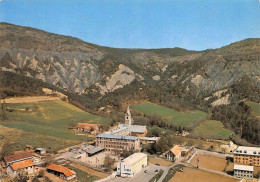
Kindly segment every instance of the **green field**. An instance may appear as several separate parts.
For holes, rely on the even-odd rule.
[[[220,121],[212,120],[208,120],[203,122],[199,125],[193,130],[193,133],[202,137],[215,137],[221,139],[228,139],[228,138],[232,133],[232,131],[225,129],[223,123]]]
[[[138,104],[131,107],[131,108],[143,113],[148,114],[155,114],[159,115],[168,123],[173,124],[177,126],[183,126],[187,127],[188,126],[195,121],[206,117],[207,115],[208,114],[202,111],[196,110],[189,112],[185,113],[176,111],[172,109],[162,106],[150,103],[144,103],[142,104]]]
[[[252,106],[253,112],[254,110],[254,115],[259,118],[260,116],[260,104],[259,103],[251,102],[246,102],[246,104],[248,104],[251,108]]]
[[[95,176],[93,176],[79,169],[72,166],[67,166],[68,168],[76,172],[77,179],[81,182],[93,182],[98,180],[99,178]]]
[[[71,120],[75,120],[77,122],[88,122],[102,124],[108,124],[112,121],[111,119],[91,114],[84,111],[66,102],[60,101],[47,101],[43,102],[40,102],[24,104],[8,104],[7,107],[17,109],[24,109],[28,106],[33,112],[27,112],[23,111],[15,110],[11,112],[7,112],[8,120],[10,121],[1,123],[3,125],[7,127],[14,128],[22,130],[24,136],[19,139],[19,145],[29,144],[35,147],[43,147],[50,146],[59,149],[68,146],[72,144],[74,145],[83,141],[93,140],[85,136],[81,136],[69,131],[68,127],[71,122]],[[54,146],[56,145],[60,145],[60,147]]]

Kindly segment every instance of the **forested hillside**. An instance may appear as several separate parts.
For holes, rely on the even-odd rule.
[[[239,105],[243,99],[260,103],[260,39],[247,39],[218,49],[201,51],[191,51],[180,48],[158,49],[124,49],[103,47],[85,42],[76,38],[49,33],[41,30],[4,23],[0,23],[0,71],[0,92],[2,98],[20,95],[42,95],[41,88],[45,87],[58,90],[69,96],[71,102],[83,108],[103,114],[107,114],[122,110],[122,104],[132,101],[145,100],[172,108],[179,111],[185,111],[197,109],[205,111],[212,115],[212,119],[220,120],[228,127],[232,128],[237,134],[253,143],[259,143],[259,120],[250,117],[240,118],[240,114],[237,110],[244,106]],[[229,114],[240,120],[230,119]],[[228,109],[231,113],[223,112]],[[252,130],[252,134],[246,132]]]

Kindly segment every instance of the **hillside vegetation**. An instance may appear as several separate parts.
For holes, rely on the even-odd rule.
[[[246,102],[246,104],[250,106],[253,110],[254,111],[254,115],[260,119],[260,104],[259,103],[251,102]]]
[[[132,106],[130,107],[136,110],[145,114],[156,114],[162,117],[162,118],[166,123],[176,125],[174,126],[179,126],[186,127],[193,123],[193,122],[206,118],[207,114],[205,112],[197,110],[186,112],[179,112],[173,109],[172,109],[162,106],[150,103],[142,103],[144,104],[140,104]]]
[[[24,27],[0,22],[0,98],[16,96],[33,95],[42,95],[41,88],[44,87],[59,91],[67,95],[70,102],[85,110],[108,116],[112,113],[122,111],[124,102],[144,100],[171,108],[186,115],[186,119],[182,114],[179,118],[172,114],[165,122],[189,127],[195,120],[204,116],[201,110],[210,114],[212,120],[220,120],[227,128],[232,129],[237,137],[241,137],[254,144],[259,144],[260,132],[259,120],[250,115],[246,107],[242,108],[244,116],[233,109],[241,109],[239,102],[245,100],[260,103],[260,38],[252,38],[233,43],[218,49],[213,49],[202,51],[191,51],[180,48],[158,49],[121,49],[105,47],[88,43],[73,37],[59,35],[28,27]],[[33,128],[28,123],[26,128]],[[190,115],[186,114],[191,110]]]
[[[222,122],[221,121],[209,120],[208,120],[203,122],[194,129],[193,134],[200,137],[205,138],[225,139],[226,139],[230,138],[229,137],[232,133],[233,132],[225,128]]]

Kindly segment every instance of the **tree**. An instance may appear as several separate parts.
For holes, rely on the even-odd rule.
[[[153,128],[152,129],[152,133],[151,131],[152,135],[153,136],[159,137],[161,134],[161,129],[159,127],[155,127]]]
[[[172,137],[173,136],[169,135],[167,137],[168,142],[168,146],[169,148],[173,147],[174,142]]]
[[[183,130],[184,129],[180,126],[179,125],[178,131],[180,135],[182,134]]]
[[[8,140],[7,143],[6,141],[2,147],[2,149],[0,155],[0,159],[3,159],[3,157],[8,155],[12,154],[12,146],[10,142]]]
[[[31,111],[30,110],[30,107],[28,105],[25,110],[27,112]]]
[[[131,155],[130,151],[124,150],[123,151],[121,155],[121,157],[125,158]]]
[[[155,145],[156,151],[156,152],[161,154],[162,153],[168,150],[169,150],[168,143],[168,139],[164,136],[163,135]]]
[[[76,128],[77,127],[77,123],[75,119],[71,119],[70,121],[69,128]]]
[[[105,170],[111,172],[115,163],[115,159],[112,158],[108,156],[106,156],[104,162],[104,164]]]
[[[7,107],[5,102],[4,100],[2,104],[1,102],[2,117],[3,122],[4,121],[7,120],[6,107]]]

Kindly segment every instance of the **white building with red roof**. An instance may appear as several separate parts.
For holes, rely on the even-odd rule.
[[[33,155],[29,153],[25,152],[21,152],[13,155],[9,155],[4,157],[4,161],[7,174],[13,178],[22,173],[22,174],[26,173],[29,174],[33,174],[35,171],[35,165],[33,161]]]

